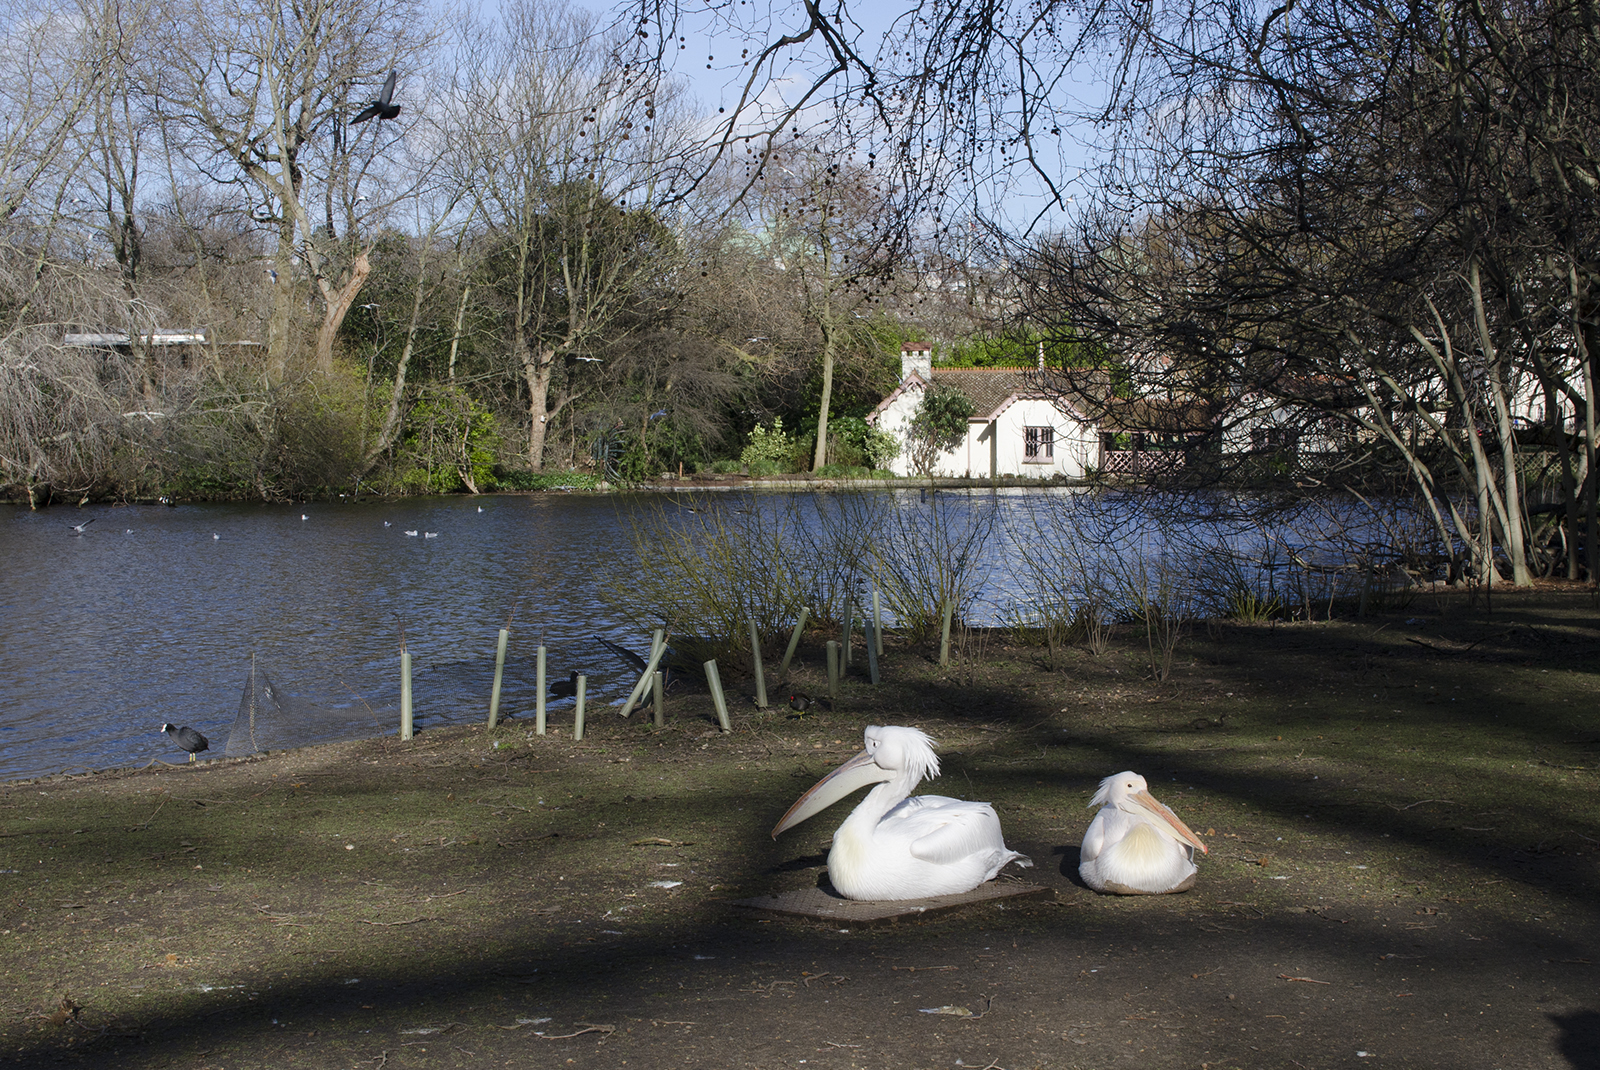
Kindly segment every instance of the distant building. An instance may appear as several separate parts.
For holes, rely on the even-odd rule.
[[[133,345],[130,334],[123,333],[67,333],[64,338],[64,345],[84,348],[131,349]],[[141,343],[153,346],[186,346],[207,344],[204,332],[157,331],[139,335]]]
[[[989,478],[1004,476],[1044,479],[1058,477],[1082,479],[1099,463],[1100,440],[1097,428],[1072,404],[1047,390],[1037,368],[933,368],[930,349],[910,343],[902,349],[902,381],[867,418],[868,423],[895,436],[903,448],[889,467],[899,476],[914,475],[909,426],[925,392],[933,385],[955,387],[972,401],[975,409],[963,442],[935,458],[931,475],[948,477]]]

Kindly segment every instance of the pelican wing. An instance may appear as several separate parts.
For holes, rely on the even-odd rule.
[[[885,817],[885,822],[905,821],[908,830],[920,833],[909,845],[910,854],[915,858],[938,865],[952,865],[983,851],[1000,846],[998,819],[990,804],[962,801],[935,796],[910,798]]]
[[[1106,845],[1108,834],[1107,825],[1120,814],[1113,808],[1105,808],[1096,814],[1085,834],[1080,846],[1080,860],[1091,860],[1098,857]]]

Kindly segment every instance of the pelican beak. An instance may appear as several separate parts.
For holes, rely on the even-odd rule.
[[[789,809],[770,833],[774,839],[781,833],[841,800],[860,788],[892,779],[893,773],[877,765],[869,752],[863,750],[830,773],[805,792]]]
[[[1192,830],[1168,808],[1155,799],[1148,791],[1142,791],[1131,796],[1131,800],[1151,817],[1170,826],[1180,839],[1208,854],[1208,849]]]

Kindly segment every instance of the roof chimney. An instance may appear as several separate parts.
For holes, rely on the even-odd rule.
[[[915,343],[907,342],[902,345],[902,382],[914,373],[931,382],[931,347],[924,343]]]

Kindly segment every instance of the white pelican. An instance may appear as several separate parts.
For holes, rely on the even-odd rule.
[[[917,728],[873,725],[865,729],[865,749],[829,774],[801,796],[773,829],[773,837],[869,784],[876,785],[836,831],[828,858],[828,876],[834,888],[847,898],[859,900],[898,900],[967,892],[994,877],[1010,861],[1031,867],[1031,860],[1004,845],[998,818],[990,804],[935,796],[907,797],[923,778],[939,775],[933,740]]]
[[[1197,868],[1194,861],[1195,849],[1208,853],[1206,846],[1173,812],[1150,795],[1145,778],[1129,770],[1104,779],[1088,806],[1100,808],[1082,839],[1079,873],[1087,885],[1096,891],[1123,894],[1159,894],[1185,891],[1194,885]]]

